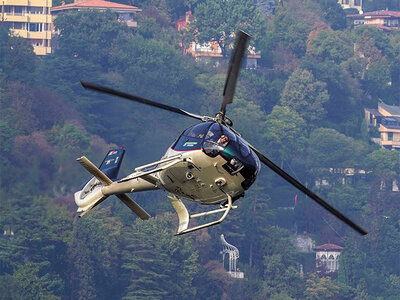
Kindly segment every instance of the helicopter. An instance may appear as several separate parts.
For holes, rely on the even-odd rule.
[[[323,207],[362,235],[368,234],[366,231],[278,166],[243,138],[233,127],[233,123],[226,115],[226,109],[228,104],[232,103],[242,61],[248,46],[249,34],[239,30],[236,35],[236,40],[230,61],[226,80],[223,92],[223,98],[219,112],[214,117],[204,116],[188,112],[179,108],[153,101],[97,84],[81,81],[81,85],[87,89],[137,102],[195,119],[202,122],[186,129],[168,149],[160,160],[135,168],[133,173],[121,179],[117,177],[120,166],[125,153],[123,148],[109,150],[99,168],[84,156],[76,159],[93,177],[81,186],[74,196],[81,217],[110,196],[115,195],[139,217],[144,220],[149,219],[150,215],[139,205],[126,194],[159,189],[169,193],[167,197],[178,216],[179,223],[176,235],[181,235],[218,224],[225,220],[230,211],[237,208],[234,201],[244,196],[245,191],[253,184],[260,170],[262,163]],[[219,205],[218,208],[194,214],[189,213],[182,199],[196,202],[202,205]],[[219,219],[200,225],[189,227],[190,220],[212,214],[220,214]]]

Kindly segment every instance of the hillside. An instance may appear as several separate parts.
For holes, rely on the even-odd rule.
[[[227,0],[223,16],[217,0],[143,1],[134,1],[143,11],[134,32],[110,12],[79,11],[59,15],[54,24],[60,32],[55,52],[42,58],[35,57],[31,46],[24,39],[10,36],[8,29],[0,25],[0,227],[4,234],[0,239],[0,299],[398,299],[400,295],[400,222],[399,193],[392,190],[392,182],[400,182],[400,152],[383,149],[371,142],[364,118],[364,108],[377,107],[378,101],[400,106],[400,32],[387,33],[364,25],[352,31],[346,29],[345,13],[334,0],[289,0],[277,5],[273,16],[262,15],[251,1]],[[234,203],[238,206],[221,225],[183,236],[173,237],[178,221],[163,191],[138,194],[133,197],[154,217],[147,221],[140,221],[113,196],[81,219],[77,218],[73,193],[90,175],[74,160],[84,154],[98,165],[111,147],[122,146],[127,150],[120,175],[127,175],[136,167],[159,159],[167,148],[192,121],[170,113],[84,90],[79,83],[81,79],[105,85],[196,113],[209,115],[218,110],[225,80],[227,64],[223,59],[218,67],[197,61],[179,47],[191,41],[196,34],[199,41],[216,40],[219,31],[210,29],[209,23],[234,33],[241,23],[253,36],[252,44],[261,54],[257,69],[242,70],[233,103],[227,110],[238,131],[250,142],[288,172],[369,231],[367,236],[361,237],[266,168],[262,169],[256,182],[243,198]],[[290,241],[301,232],[309,236],[318,244],[334,243],[343,247],[338,272],[330,273],[315,267],[314,253],[300,253]],[[241,251],[238,266],[245,274],[244,280],[230,278],[221,264],[220,234]],[[187,31],[175,31],[175,22],[190,9],[195,17]],[[342,174],[345,169],[364,170],[366,175],[352,180]],[[202,211],[198,204],[188,203],[189,210]]]

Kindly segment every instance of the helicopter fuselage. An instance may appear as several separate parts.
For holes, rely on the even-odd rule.
[[[191,127],[184,131],[181,135],[171,146],[163,157],[163,159],[180,155],[183,160],[180,162],[162,171],[157,174],[163,189],[180,197],[204,204],[215,204],[226,200],[226,194],[228,194],[234,199],[243,195],[245,190],[249,188],[256,178],[260,168],[260,164],[257,156],[240,137],[225,126],[216,122],[206,122]]]

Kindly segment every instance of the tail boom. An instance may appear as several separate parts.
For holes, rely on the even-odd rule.
[[[84,184],[81,190],[77,191],[74,196],[78,208],[78,212],[83,212],[80,217],[84,215],[94,207],[99,204],[111,195],[115,195],[136,214],[142,219],[147,219],[151,216],[127,195],[124,193],[129,192],[155,189],[159,188],[147,180],[137,178],[128,182],[114,182],[104,173],[116,175],[115,168],[118,171],[122,158],[119,162],[118,158],[106,160],[108,156],[115,155],[119,151],[111,150],[107,155],[100,168],[105,170],[103,171],[98,168],[88,159],[84,156],[76,160],[94,177]],[[109,166],[109,161],[115,161],[115,167],[104,166],[105,161]]]

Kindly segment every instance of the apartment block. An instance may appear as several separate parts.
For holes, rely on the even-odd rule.
[[[1,20],[9,25],[12,32],[15,36],[19,36],[28,40],[32,45],[37,56],[38,55],[45,55],[51,52],[51,18],[50,9],[52,5],[52,0],[3,0],[1,3]]]

